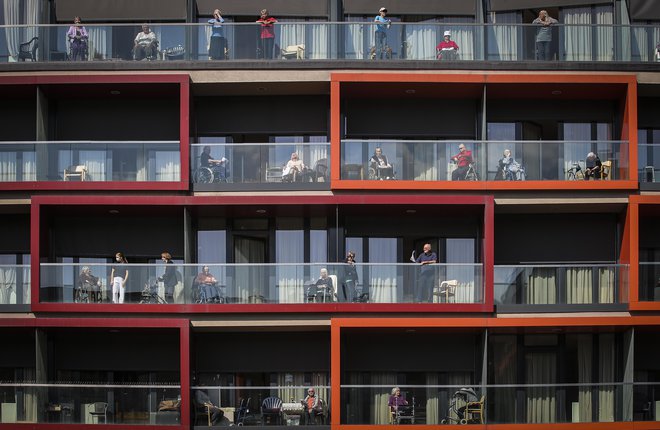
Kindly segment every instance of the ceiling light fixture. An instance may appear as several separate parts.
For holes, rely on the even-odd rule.
[[[120,95],[121,93],[121,91],[117,90],[111,90],[110,93],[112,95]]]
[[[553,95],[561,95],[562,93],[562,91],[560,90],[554,90],[550,93]]]
[[[119,210],[115,209],[111,209],[110,211],[109,209],[109,213],[114,215],[119,214]]]
[[[416,92],[416,90],[414,89],[409,89],[405,90],[405,93],[408,94],[415,94]]]
[[[265,214],[266,212],[266,210],[264,209],[258,209],[257,208],[256,213],[261,214]]]

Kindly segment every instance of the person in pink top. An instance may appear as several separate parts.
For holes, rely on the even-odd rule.
[[[437,58],[441,60],[452,60],[457,58],[457,52],[459,49],[458,45],[451,39],[451,35],[450,31],[445,31],[443,39],[436,47],[437,54]]]
[[[278,22],[276,18],[269,16],[268,9],[262,9],[260,18],[256,22],[261,25],[259,51],[258,58],[269,59],[273,59],[274,37],[275,39],[274,24]]]

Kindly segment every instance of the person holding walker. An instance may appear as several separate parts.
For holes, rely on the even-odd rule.
[[[110,279],[112,286],[112,302],[121,304],[124,303],[125,291],[125,287],[129,273],[127,266],[128,262],[123,253],[117,251],[115,258],[116,263],[112,266]]]

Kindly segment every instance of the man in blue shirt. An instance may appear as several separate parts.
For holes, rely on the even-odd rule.
[[[388,19],[386,19],[387,11],[386,7],[381,7],[379,11],[379,15],[376,16],[374,22],[376,22],[375,41],[376,57],[381,59],[385,56],[387,47],[387,30],[391,25],[391,21]]]
[[[417,257],[415,261],[416,263],[420,264],[420,272],[418,280],[418,284],[416,301],[417,303],[432,302],[432,298],[433,286],[435,278],[435,270],[430,265],[439,262],[436,253],[432,252],[431,244],[427,243],[423,248],[424,252]]]

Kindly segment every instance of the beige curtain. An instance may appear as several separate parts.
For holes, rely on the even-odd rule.
[[[592,269],[580,267],[578,268],[574,268],[566,269],[566,277],[567,299],[567,304],[580,304],[591,303],[593,302],[592,295],[593,288],[592,277]]]
[[[577,335],[578,373],[578,382],[586,384],[592,383],[592,336],[588,334]],[[579,422],[592,422],[592,386],[580,386],[578,395],[579,409]]]
[[[599,303],[615,303],[615,269],[608,267],[598,268],[599,272]]]
[[[278,386],[277,395],[284,403],[293,402],[297,402],[305,398],[306,390],[304,387],[304,373],[297,372],[295,373],[278,373]]]
[[[526,304],[556,304],[556,270],[553,268],[534,268],[528,280],[526,299]]]
[[[556,404],[555,387],[529,387],[527,390],[527,423],[552,423],[556,422]],[[556,357],[555,353],[535,352],[526,355],[526,380],[530,384],[552,384],[556,383]]]
[[[604,383],[615,382],[615,356],[614,333],[599,334],[599,382]],[[598,416],[599,422],[614,422],[614,386],[600,386],[599,391],[599,405]]]
[[[438,390],[437,386],[439,382],[437,373],[427,373],[426,378],[426,384],[429,386],[435,386],[432,388],[427,388],[426,391],[427,400],[426,403],[426,424],[428,425],[439,424],[441,411],[439,411]]]
[[[0,304],[16,304],[16,266],[0,266]]]
[[[37,406],[39,403],[37,387],[26,387],[23,391],[23,398],[24,418],[26,422],[37,422]],[[23,374],[24,381],[36,381],[36,373],[35,369],[24,369]]]
[[[370,422],[377,425],[389,424],[390,420],[390,414],[388,404],[388,399],[391,394],[391,390],[396,384],[396,375],[393,373],[374,373],[372,376],[372,385],[383,385],[386,387],[373,387],[373,401],[372,416]]]

